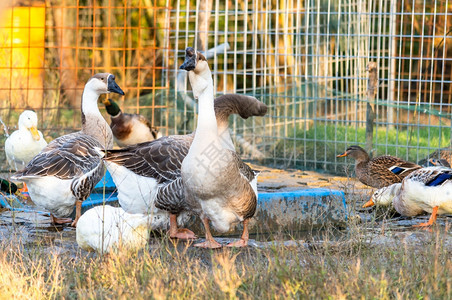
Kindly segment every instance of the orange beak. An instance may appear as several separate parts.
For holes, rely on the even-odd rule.
[[[369,201],[365,203],[362,207],[365,208],[374,206],[375,204],[371,198]]]
[[[30,127],[29,129],[32,135],[33,139],[37,141],[40,140],[40,136],[38,131],[36,127],[32,126],[34,127]]]
[[[108,100],[110,99],[107,99],[103,101],[103,104],[107,106],[111,105],[110,101]]]
[[[344,157],[348,155],[348,153],[346,152],[343,153],[336,156],[337,157]]]

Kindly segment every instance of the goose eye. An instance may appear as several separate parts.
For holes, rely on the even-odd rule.
[[[100,81],[104,81],[104,78],[103,77],[99,78],[102,80]]]

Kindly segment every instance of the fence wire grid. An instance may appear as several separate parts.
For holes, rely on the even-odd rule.
[[[243,120],[238,117],[231,118],[231,132],[239,152],[245,159],[257,159],[266,164],[343,173],[347,160],[335,157],[351,145],[357,144],[367,148],[374,155],[390,154],[412,161],[418,161],[437,149],[450,147],[452,126],[452,9],[450,1],[390,0],[311,1],[307,0],[225,1],[201,0],[197,1],[145,0],[79,0],[19,1],[6,1],[0,9],[0,117],[4,125],[0,127],[1,162],[6,169],[3,147],[7,133],[16,129],[19,114],[26,108],[36,109],[39,119],[39,128],[49,141],[62,134],[80,129],[80,99],[84,84],[91,75],[100,72],[113,72],[127,96],[115,98],[125,112],[143,114],[164,134],[188,133],[195,129],[196,103],[192,97],[185,73],[179,70],[186,47],[193,46],[205,52],[212,70],[216,95],[227,93],[243,93],[255,96],[269,106],[266,117]],[[375,63],[377,80],[371,86],[367,69],[369,62]],[[369,121],[368,106],[374,110],[372,135],[366,135]]]

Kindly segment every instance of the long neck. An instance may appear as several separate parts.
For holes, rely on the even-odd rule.
[[[111,148],[113,144],[112,135],[111,129],[101,114],[98,108],[97,103],[99,96],[97,93],[89,89],[85,88],[82,97],[82,103],[81,107],[82,113],[82,132],[93,137],[102,145],[107,148]]]

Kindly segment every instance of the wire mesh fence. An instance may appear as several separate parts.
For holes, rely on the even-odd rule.
[[[353,144],[364,145],[375,155],[390,154],[416,162],[436,149],[450,146],[451,135],[452,65],[452,9],[449,1],[385,1],[357,0],[339,1],[281,0],[224,2],[208,0],[191,1],[125,0],[54,0],[50,1],[12,1],[1,10],[0,63],[1,74],[0,87],[0,119],[13,131],[20,113],[26,107],[35,108],[40,118],[40,127],[48,139],[80,128],[79,100],[85,81],[94,73],[105,71],[113,72],[127,96],[118,100],[123,111],[143,114],[165,134],[185,133],[193,131],[196,108],[185,74],[179,71],[186,46],[193,46],[205,52],[213,73],[216,94],[244,93],[258,97],[270,107],[266,117],[247,120],[233,118],[231,125],[234,140],[243,158],[262,159],[264,163],[342,173],[346,161],[335,156]],[[376,86],[369,85],[368,62],[376,62]],[[369,120],[368,107],[375,113]]]

